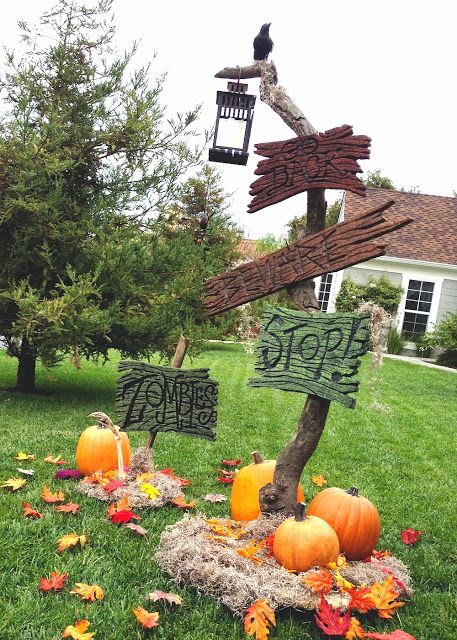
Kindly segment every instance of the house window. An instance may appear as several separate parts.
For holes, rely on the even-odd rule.
[[[413,338],[417,337],[426,332],[430,312],[434,287],[434,282],[429,282],[417,280],[410,280],[409,282],[405,305],[405,310],[402,330]]]
[[[327,273],[321,277],[318,299],[321,311],[327,311],[329,301],[330,293],[333,277],[333,273]]]

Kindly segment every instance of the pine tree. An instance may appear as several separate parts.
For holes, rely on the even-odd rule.
[[[182,329],[191,331],[204,320],[201,298],[203,280],[223,265],[224,259],[207,257],[191,235],[179,227],[165,240],[159,223],[166,208],[177,196],[180,177],[199,162],[199,150],[192,147],[192,127],[198,117],[198,109],[168,119],[160,102],[164,78],[151,79],[150,66],[130,71],[136,48],[119,57],[113,49],[114,34],[112,0],[102,0],[88,8],[75,0],[59,0],[55,8],[41,17],[37,32],[20,22],[26,50],[18,61],[12,52],[7,53],[7,71],[0,84],[5,111],[0,127],[0,333],[6,340],[9,353],[18,359],[17,390],[35,392],[35,364],[38,357],[47,365],[52,365],[69,352],[77,364],[82,357],[108,357],[108,348],[119,348],[124,356],[146,356],[156,349],[167,351]]]

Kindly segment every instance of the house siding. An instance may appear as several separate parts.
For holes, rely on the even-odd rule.
[[[352,267],[344,270],[344,279],[350,278],[354,282],[361,285],[366,285],[370,277],[373,277],[377,279],[384,277],[390,282],[395,285],[402,285],[402,273],[381,270]]]
[[[436,323],[439,324],[445,317],[449,313],[457,311],[457,280],[449,279],[445,278],[443,281],[437,314]]]

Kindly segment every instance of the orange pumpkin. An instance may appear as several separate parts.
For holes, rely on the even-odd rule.
[[[131,450],[128,435],[124,432],[120,432],[118,427],[116,427],[106,415],[102,413],[95,413],[90,416],[99,418],[99,423],[85,429],[81,435],[78,442],[76,452],[76,464],[79,471],[85,475],[90,475],[98,471],[105,472],[118,469],[119,463],[118,451],[116,433],[117,433],[120,439],[120,448],[122,452],[122,457],[123,465],[128,466],[130,463]],[[120,475],[122,477],[123,469]]]
[[[305,503],[299,503],[297,507],[295,516],[286,519],[279,526],[274,535],[273,552],[275,559],[288,570],[303,572],[314,566],[319,566],[336,561],[340,551],[338,537],[330,525],[322,519],[315,516],[304,516]]]
[[[338,536],[342,553],[350,560],[361,560],[370,555],[379,540],[380,532],[380,519],[376,507],[366,498],[358,494],[358,490],[355,486],[346,491],[342,489],[332,487],[324,490],[317,494],[310,503],[307,514],[317,516],[325,520],[336,532]]]
[[[256,519],[261,514],[259,498],[259,492],[262,487],[269,483],[273,482],[273,478],[276,464],[276,460],[263,460],[262,456],[257,452],[252,452],[253,462],[237,472],[232,486],[231,499],[231,511],[232,519],[238,521],[247,521]],[[297,501],[304,501],[304,493],[299,485],[297,492]]]

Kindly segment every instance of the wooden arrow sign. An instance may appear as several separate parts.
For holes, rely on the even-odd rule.
[[[254,196],[248,208],[249,214],[309,189],[318,188],[344,189],[364,196],[366,187],[356,174],[363,171],[356,160],[369,158],[371,139],[364,135],[354,136],[351,125],[344,125],[318,134],[298,137],[283,141],[255,144],[256,153],[268,158],[259,162],[255,174],[263,176],[251,184],[250,195]]]
[[[343,269],[367,260],[383,255],[387,245],[370,241],[404,226],[414,220],[409,217],[402,217],[389,221],[381,214],[395,202],[390,201],[385,204],[362,215],[339,224],[333,225],[318,233],[310,235],[284,248],[257,260],[245,263],[235,269],[209,279],[205,285],[206,298],[205,305],[209,316],[213,316],[278,291],[296,282]]]

